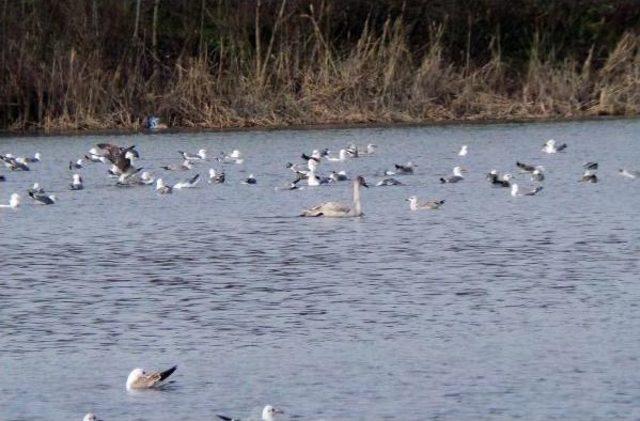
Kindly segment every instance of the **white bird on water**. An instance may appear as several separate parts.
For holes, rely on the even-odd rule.
[[[177,366],[174,366],[169,369],[161,372],[159,371],[146,373],[143,369],[139,368],[132,370],[127,379],[126,384],[126,390],[132,390],[149,389],[157,387],[177,369]]]
[[[195,176],[188,180],[183,180],[177,183],[172,188],[178,190],[182,189],[187,188],[192,188],[196,186],[198,184],[200,176],[201,175],[197,174]]]
[[[417,196],[414,195],[405,200],[411,202],[409,203],[411,211],[424,210],[436,210],[440,208],[445,202],[444,200],[437,200],[429,201],[425,203],[419,203]]]
[[[73,178],[70,187],[71,190],[82,190],[83,188],[83,182],[82,178],[79,174],[75,173],[77,174],[73,174]]]
[[[459,166],[457,166],[453,168],[453,175],[448,177],[441,177],[440,180],[441,183],[456,183],[461,181],[464,180],[464,175],[463,177],[462,172],[466,171],[466,169]]]
[[[353,205],[351,206],[336,202],[326,202],[304,211],[300,216],[309,217],[316,217],[320,216],[327,217],[359,217],[363,215],[360,194],[360,186],[369,187],[362,176],[358,176],[353,182]]]
[[[468,152],[468,146],[466,145],[462,145],[462,146],[459,152],[458,151],[458,156],[466,156]]]
[[[171,194],[173,191],[172,187],[165,184],[162,178],[158,178],[156,182],[156,189],[157,193],[162,194]]]
[[[270,405],[266,405],[263,409],[261,417],[261,421],[276,421],[279,415],[283,414],[285,412]],[[240,421],[240,419],[217,414],[217,417],[224,421]]]
[[[511,196],[515,197],[522,196],[531,196],[535,195],[543,189],[542,185],[536,187],[532,190],[527,191],[523,193],[521,192],[520,191],[518,184],[514,183],[511,186]]]
[[[561,145],[556,145],[556,141],[553,139],[548,139],[543,146],[542,151],[549,154],[554,154],[563,150],[566,149],[567,145],[566,143],[560,144]]]
[[[10,196],[10,200],[8,205],[2,204],[0,204],[0,208],[8,208],[15,209],[19,207],[21,202],[21,198],[19,194],[15,193],[14,193]]]
[[[96,415],[92,413],[88,413],[84,416],[83,421],[101,421],[103,420],[98,419]]]

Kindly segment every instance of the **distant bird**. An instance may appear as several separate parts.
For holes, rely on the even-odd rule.
[[[517,161],[516,164],[516,166],[525,172],[532,172],[538,169],[542,168],[543,167],[531,165],[527,164]]]
[[[97,416],[92,413],[88,413],[84,416],[83,421],[103,421],[99,419],[98,420]]]
[[[330,161],[336,162],[343,161],[349,158],[347,151],[345,149],[341,149],[339,152],[339,153],[338,157],[335,157],[327,156],[327,160]]]
[[[353,182],[353,205],[351,206],[336,202],[326,202],[309,209],[303,211],[300,216],[307,217],[359,217],[364,215],[362,209],[360,194],[360,187],[369,187],[362,176],[358,176]]]
[[[404,184],[394,178],[384,178],[377,183],[376,186],[397,186],[402,185]]]
[[[36,152],[33,157],[17,158],[20,159],[26,163],[33,163],[40,162],[41,160],[41,154],[38,152]]]
[[[583,168],[586,170],[597,170],[598,168],[598,164],[599,163],[590,161],[583,164]]]
[[[243,164],[244,162],[244,157],[243,159],[240,151],[236,149],[237,150],[233,150],[231,154],[227,155],[226,156],[223,152],[222,154],[222,158],[218,159],[220,161],[225,162],[229,162],[237,164]]]
[[[339,172],[333,171],[330,172],[329,179],[333,182],[344,181],[348,180],[348,178],[345,171],[344,170]]]
[[[139,368],[134,369],[129,375],[126,382],[126,390],[141,389],[149,389],[157,387],[177,369],[177,366],[174,366],[169,369],[161,372],[150,372],[148,373]]]
[[[190,170],[194,167],[193,166],[189,160],[185,160],[179,165],[170,165],[162,166],[161,168],[166,170],[169,171],[185,171]]]
[[[199,182],[200,174],[196,174],[195,176],[188,180],[184,180],[177,183],[173,186],[173,189],[178,190],[187,188],[191,188],[195,187],[198,183]]]
[[[207,153],[206,149],[201,149],[196,153],[198,154],[190,154],[186,152],[182,151],[178,151],[179,155],[180,153],[184,159],[188,161],[197,161],[206,160],[207,158]]]
[[[82,178],[78,173],[74,174],[73,175],[72,183],[70,185],[70,189],[73,190],[82,190],[83,188],[83,182]]]
[[[595,172],[590,170],[586,170],[583,175],[579,181],[581,182],[592,183],[596,183],[598,182],[598,178]]]
[[[417,196],[414,195],[405,200],[411,202],[409,203],[411,211],[424,210],[436,210],[440,208],[445,202],[444,200],[436,200],[430,201],[423,203],[419,203]]]
[[[490,173],[487,174],[487,179],[491,182],[494,187],[505,187],[507,188],[511,186],[511,182],[510,181],[512,177],[511,174],[505,174],[503,175],[499,174],[497,170],[493,169]]]
[[[373,144],[374,143],[369,143],[366,148],[365,152],[363,153],[361,153],[361,155],[370,156],[375,155],[377,151],[377,145]]]
[[[396,174],[405,174],[403,175],[409,174],[413,174],[415,169],[416,165],[409,161],[405,164],[395,164]],[[391,175],[395,175],[393,174],[388,174]]]
[[[634,179],[640,178],[640,171],[634,170],[623,169],[619,169],[619,174],[627,178]]]
[[[19,207],[21,203],[21,198],[19,194],[15,193],[13,193],[10,197],[10,199],[9,204],[0,204],[0,208],[6,208],[15,209]]]
[[[224,171],[222,171],[216,172],[215,169],[211,168],[210,170],[209,168],[209,183],[212,184],[221,184],[225,182],[225,175]]]
[[[253,174],[250,174],[249,177],[247,177],[243,183],[246,184],[253,185],[257,184],[257,181]]]
[[[25,163],[19,161],[11,155],[7,154],[8,155],[0,155],[0,160],[4,161],[4,165],[12,171],[30,171],[29,166]]]
[[[28,189],[29,194],[30,193],[39,194],[44,194],[45,192],[44,188],[42,188],[37,182],[33,184],[31,188]]]
[[[553,154],[565,150],[568,144],[564,143],[559,145],[556,145],[556,141],[553,139],[548,139],[543,146],[543,147],[542,151],[546,153]]]
[[[31,191],[28,192],[28,193],[30,197],[36,201],[37,202],[44,205],[51,205],[55,203],[56,201],[56,196],[54,195],[48,195],[45,193],[35,193]]]
[[[466,145],[462,145],[462,146],[459,152],[458,151],[458,156],[466,156],[468,152],[468,146]]]
[[[440,180],[441,183],[457,183],[463,180],[464,180],[464,176],[461,174],[467,170],[459,166],[457,166],[453,168],[453,175],[446,177],[441,177]]]
[[[139,180],[139,184],[148,185],[153,184],[155,180],[155,179],[150,173],[145,171],[141,173]]]
[[[68,166],[69,170],[80,169],[84,168],[83,167],[83,161],[82,159],[78,159],[76,162],[70,161]]]
[[[538,166],[532,173],[531,171],[531,180],[533,181],[537,181],[539,182],[545,180],[544,169],[542,166]]]
[[[173,191],[172,187],[165,184],[162,178],[158,178],[156,182],[156,189],[157,193],[162,194],[171,194]]]
[[[266,405],[263,410],[261,417],[261,421],[276,421],[278,414],[284,414],[284,411],[277,409],[270,405]],[[217,414],[218,418],[224,421],[242,421],[238,418],[228,417],[228,416]]]
[[[346,149],[347,154],[351,157],[354,158],[358,158],[360,154],[359,155],[359,151],[356,145],[352,144],[350,144]]]
[[[520,192],[520,190],[518,184],[514,183],[511,186],[511,196],[515,197],[520,196],[531,196],[535,195],[543,189],[543,187],[542,186],[538,186],[531,190],[524,192],[525,193]]]

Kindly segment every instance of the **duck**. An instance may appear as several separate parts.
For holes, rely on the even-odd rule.
[[[309,209],[303,211],[300,216],[307,217],[329,217],[333,218],[346,217],[359,217],[364,215],[362,209],[360,194],[360,187],[369,188],[363,176],[358,176],[353,182],[353,205],[351,206],[335,202],[326,202]]]
[[[515,197],[520,196],[531,196],[535,195],[540,192],[543,188],[542,186],[538,186],[531,190],[521,193],[518,184],[514,183],[511,186],[511,196]]]
[[[83,188],[83,182],[82,177],[78,174],[77,173],[72,175],[72,182],[70,185],[70,189],[73,190],[82,190]]]
[[[9,204],[0,204],[0,208],[5,208],[16,209],[20,206],[21,202],[21,198],[19,194],[17,193],[12,193],[10,197]]]
[[[445,202],[445,200],[436,200],[430,201],[423,203],[419,203],[417,196],[414,195],[404,200],[409,201],[410,208],[412,211],[423,210],[436,210],[440,208]]]
[[[140,368],[136,368],[131,371],[127,378],[126,385],[126,390],[134,390],[149,389],[158,387],[159,385],[176,371],[177,366],[174,366],[164,371],[159,371],[147,372]]]
[[[464,176],[461,174],[467,170],[459,166],[457,166],[453,168],[453,175],[446,177],[441,177],[440,180],[441,183],[457,183],[463,180],[464,180]]]

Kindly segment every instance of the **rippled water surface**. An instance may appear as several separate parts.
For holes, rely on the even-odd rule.
[[[107,420],[206,420],[219,413],[256,418],[263,404],[272,403],[300,420],[626,419],[640,418],[640,216],[640,182],[617,175],[618,167],[640,168],[640,120],[550,124],[145,135],[106,137],[0,138],[0,153],[31,154],[39,150],[45,158],[27,173],[0,171],[8,180],[0,185],[0,200],[5,204],[13,190],[23,193],[35,180],[60,197],[54,206],[35,206],[27,196],[18,211],[0,209],[0,420],[79,420],[90,410]],[[102,164],[89,164],[81,171],[87,189],[69,192],[68,160],[81,157],[94,143],[106,141],[137,145],[142,157],[138,164],[171,182],[194,172],[179,174],[156,170],[161,165],[179,162],[177,150],[208,149],[210,154],[239,148],[247,158],[243,165],[225,165],[228,185],[208,185],[159,197],[151,187],[117,188]],[[284,164],[323,146],[336,151],[351,143],[379,145],[378,156],[321,165],[322,172],[342,168],[375,184],[379,171],[410,159],[418,165],[416,175],[400,177],[406,186],[368,188],[363,193],[364,218],[354,219],[296,218],[301,209],[326,199],[350,201],[350,183],[291,191],[274,191],[292,178]],[[538,196],[512,198],[507,189],[492,188],[483,176],[492,168],[516,173],[515,160],[544,165],[548,175]],[[128,372],[135,367],[163,368],[179,364],[172,383],[163,390],[131,394],[123,389]],[[441,211],[410,212],[404,199],[414,194],[423,199],[446,199]],[[599,161],[600,184],[578,184],[584,161]],[[442,186],[437,180],[459,163],[470,171],[460,184]],[[550,137],[569,144],[566,154],[548,155],[539,152],[544,141]],[[239,183],[251,172],[258,177],[256,187]],[[456,153],[461,144],[469,144],[469,156],[460,159]],[[530,185],[528,176],[517,174],[519,184]],[[195,168],[205,176],[210,164]]]

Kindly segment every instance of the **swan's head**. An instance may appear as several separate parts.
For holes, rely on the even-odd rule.
[[[128,376],[126,383],[126,388],[127,390],[131,389],[134,383],[139,379],[145,375],[144,369],[138,368],[133,369]]]
[[[206,149],[200,149],[197,154],[202,159],[206,159],[207,157],[207,153]]]
[[[16,208],[20,206],[21,199],[19,194],[15,193],[13,193],[10,197],[10,201],[9,203],[10,207],[15,209]]]
[[[367,188],[369,187],[364,178],[365,177],[359,176],[354,180],[355,185],[356,184]]]
[[[34,159],[39,161],[41,158],[41,154],[38,152],[37,151],[34,155]]]
[[[92,413],[88,413],[84,416],[83,421],[102,421],[98,419],[97,416]]]
[[[275,419],[278,414],[282,414],[285,412],[270,405],[266,405],[263,410],[262,413],[262,420],[265,421],[271,421],[275,420]]]
[[[82,183],[82,179],[80,175],[76,173],[77,174],[73,174],[73,184],[80,184]]]

